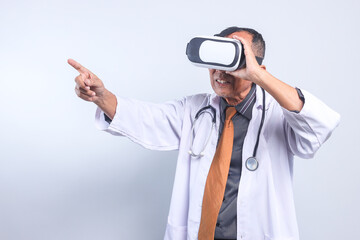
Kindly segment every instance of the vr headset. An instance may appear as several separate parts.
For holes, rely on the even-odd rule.
[[[241,42],[235,39],[222,37],[204,37],[200,36],[194,38],[187,44],[186,53],[188,58],[195,66],[213,69],[228,71],[234,71],[246,67],[246,64],[243,46]],[[264,58],[256,57],[257,62],[261,65]]]

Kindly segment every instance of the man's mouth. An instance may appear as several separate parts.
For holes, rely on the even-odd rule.
[[[221,84],[228,84],[231,82],[224,80],[220,79],[216,79],[216,83],[217,82]]]

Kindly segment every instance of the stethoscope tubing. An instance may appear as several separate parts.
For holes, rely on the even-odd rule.
[[[212,127],[210,133],[202,150],[199,154],[195,154],[192,148],[193,146],[194,137],[191,137],[190,144],[189,154],[194,157],[200,157],[204,156],[204,152],[209,143],[214,129],[216,124],[216,109],[210,105],[207,106],[202,108],[196,113],[192,128],[190,134],[195,134],[194,131],[195,124],[201,114],[205,113],[209,113],[212,117]],[[264,124],[265,116],[265,89],[261,88],[263,96],[262,116],[259,128],[257,135],[257,137],[252,156],[247,159],[245,164],[246,168],[250,171],[254,171],[258,168],[259,164],[258,160],[256,158],[257,150],[259,145],[260,135]],[[209,109],[210,109],[211,113],[207,111],[205,111]]]
[[[207,106],[202,108],[197,112],[197,113],[193,122],[193,125],[190,134],[195,134],[194,131],[195,123],[198,119],[201,114],[204,113],[208,112],[207,109],[210,109],[212,113],[208,113],[211,115],[212,115],[212,125],[210,133],[202,150],[198,154],[194,153],[193,149],[192,149],[194,138],[195,137],[191,137],[190,144],[190,148],[188,152],[191,156],[196,157],[200,157],[204,156],[204,152],[209,143],[214,129],[216,124],[216,109],[210,105]]]
[[[260,136],[262,128],[264,123],[265,115],[265,92],[263,88],[261,88],[263,95],[263,103],[262,116],[258,132],[257,136],[257,140],[255,145],[253,153],[253,157],[256,157],[256,155],[259,143]]]

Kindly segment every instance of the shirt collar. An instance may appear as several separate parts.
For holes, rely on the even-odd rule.
[[[252,86],[249,92],[245,98],[245,99],[235,106],[234,107],[236,108],[237,112],[244,116],[250,120],[251,120],[252,116],[252,106],[256,99],[256,85],[254,84],[252,84]],[[220,108],[221,114],[223,114],[227,107],[228,107],[233,105],[229,105],[226,100],[222,97],[221,96],[220,104]]]

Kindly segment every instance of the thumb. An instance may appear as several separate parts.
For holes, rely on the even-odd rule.
[[[239,77],[241,78],[245,78],[246,74],[246,69],[244,68],[239,69],[234,71],[227,71],[224,73],[231,75],[231,76],[239,78]]]
[[[237,74],[234,73],[237,71],[225,71],[225,73],[233,76]]]
[[[95,75],[91,73],[85,78],[85,80],[84,81],[87,86],[94,87],[98,87],[102,86],[102,83],[100,79]]]

